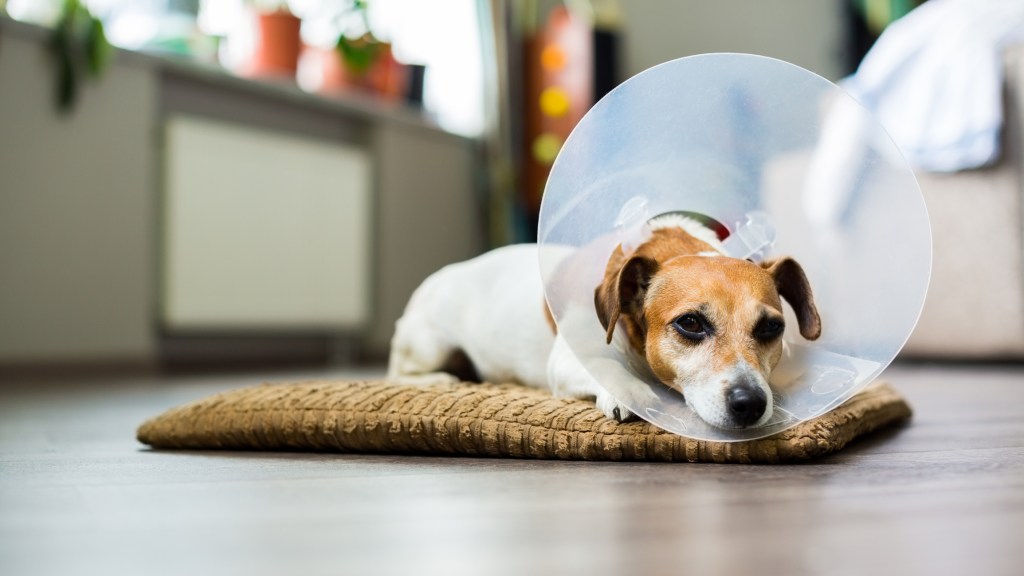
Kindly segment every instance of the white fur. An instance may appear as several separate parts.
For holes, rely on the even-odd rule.
[[[685,390],[686,403],[707,423],[722,428],[729,428],[734,426],[725,402],[726,394],[730,383],[744,379],[755,383],[766,395],[767,403],[764,413],[754,426],[761,426],[771,419],[773,412],[773,397],[771,389],[761,374],[745,363],[731,365],[724,370],[717,373],[711,369],[710,349],[704,348],[688,354],[674,354],[674,369],[677,376],[673,386],[676,390]],[[672,354],[673,350],[663,350],[663,355]]]
[[[725,254],[725,248],[715,232],[694,219],[677,213],[668,213],[651,219],[648,223],[648,225],[652,231],[667,228],[680,228],[692,236],[710,245],[718,254],[702,252],[700,255],[716,255]]]
[[[517,381],[534,387],[548,387],[545,360],[551,352],[554,336],[543,315],[544,299],[537,261],[536,247],[532,245],[516,245],[495,250],[468,261],[446,266],[426,279],[414,293],[396,326],[389,362],[389,377],[416,375],[437,371],[457,348],[467,354],[482,377],[490,381]]]
[[[631,413],[627,406],[608,393],[583,366],[561,335],[556,335],[547,363],[548,385],[555,396],[575,398],[593,398],[601,411],[608,417],[622,419],[628,417]]]
[[[515,245],[494,250],[471,260],[447,266],[428,277],[414,293],[397,325],[391,345],[388,373],[390,379],[413,384],[426,384],[451,381],[451,377],[437,373],[454,350],[462,349],[470,359],[482,379],[494,382],[514,381],[531,386],[551,389],[556,395],[580,398],[594,398],[606,416],[625,418],[631,413],[596,383],[572,353],[563,339],[554,334],[544,315],[545,302],[539,271],[536,245]]]

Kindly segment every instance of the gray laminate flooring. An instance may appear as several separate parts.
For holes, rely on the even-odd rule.
[[[221,390],[259,382],[263,376],[169,377],[0,382],[0,575],[215,575],[534,574],[835,574],[1024,575],[1024,366],[901,365],[890,368],[884,376],[906,394],[916,412],[911,425],[857,442],[838,454],[806,465],[783,466],[599,463],[398,456],[151,451],[134,441],[135,426],[169,407]],[[268,379],[374,376],[369,372],[271,374]]]

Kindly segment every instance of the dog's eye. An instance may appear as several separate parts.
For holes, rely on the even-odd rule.
[[[768,318],[759,322],[754,331],[755,338],[764,342],[772,340],[778,337],[784,332],[785,326],[782,321]]]
[[[673,327],[683,336],[692,340],[700,340],[707,336],[709,331],[708,325],[700,316],[693,314],[687,314],[676,319],[673,323]]]

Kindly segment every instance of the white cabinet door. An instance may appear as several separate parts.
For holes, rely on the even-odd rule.
[[[363,148],[187,116],[173,116],[167,120],[164,164],[162,322],[170,329],[204,330],[275,329],[348,331],[362,327],[369,318],[371,183],[371,160]]]

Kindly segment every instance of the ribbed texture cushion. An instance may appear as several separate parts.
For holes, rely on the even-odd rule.
[[[137,439],[156,448],[393,453],[563,459],[698,462],[775,463],[807,460],[839,450],[854,438],[910,417],[912,411],[902,397],[887,384],[873,384],[830,413],[765,439],[731,443],[687,439],[644,422],[619,423],[604,416],[592,402],[553,397],[545,391],[514,385],[456,384],[421,387],[378,381],[352,382],[317,382],[269,384],[222,393],[169,411],[144,423],[138,430]]]

